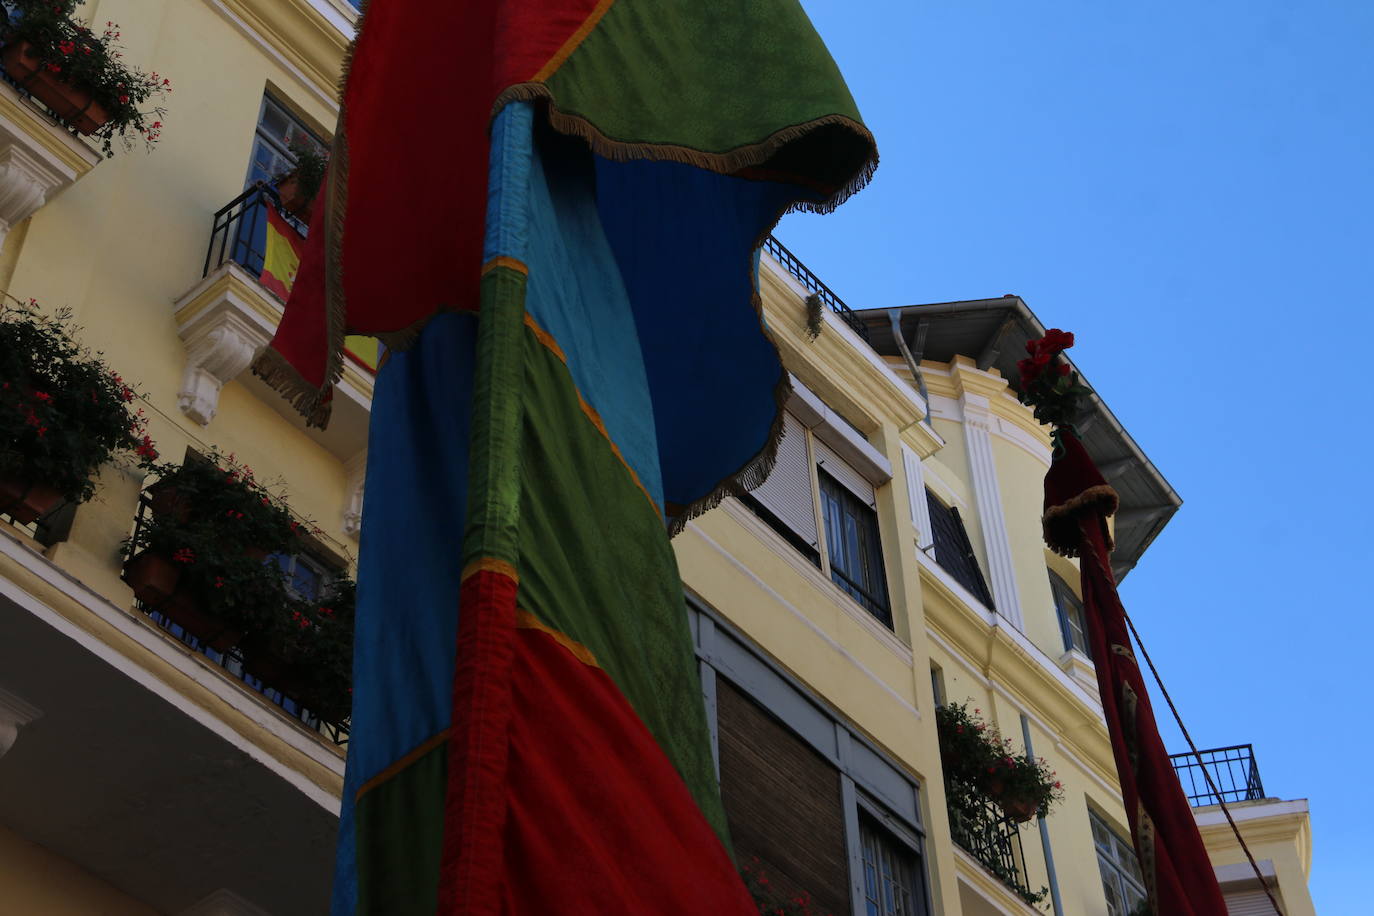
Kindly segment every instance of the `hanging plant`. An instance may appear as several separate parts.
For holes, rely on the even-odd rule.
[[[1026,821],[1038,814],[1047,815],[1051,807],[1063,798],[1062,786],[1043,759],[1015,751],[1012,741],[1001,736],[995,726],[982,719],[981,710],[975,709],[970,713],[966,704],[951,704],[937,708],[936,721],[942,761],[951,800],[976,811],[980,796],[994,800],[1013,820]]]
[[[310,210],[323,183],[328,164],[328,156],[313,142],[299,136],[292,140],[289,149],[295,162],[294,167],[276,178],[276,185],[283,208],[301,220],[308,222]]]
[[[166,112],[159,104],[149,104],[172,91],[170,80],[124,63],[120,27],[110,20],[99,33],[75,17],[76,8],[85,0],[2,0],[8,18],[0,32],[4,45],[0,59],[11,79],[80,132],[97,138],[106,157],[112,156],[116,138],[127,151],[140,138],[150,150],[160,137]]]
[[[0,304],[0,457],[0,508],[26,524],[49,511],[59,502],[84,503],[94,495],[93,475],[105,463],[130,457],[147,460],[157,458],[156,448],[146,432],[144,410],[134,407],[136,392],[104,362],[102,354],[80,345],[69,309],[44,316],[33,299],[22,305]]]

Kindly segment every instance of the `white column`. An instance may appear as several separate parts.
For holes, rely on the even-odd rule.
[[[997,475],[991,443],[992,418],[987,397],[965,391],[960,396],[963,419],[963,427],[974,493],[987,556],[990,585],[997,611],[1019,629],[1024,626]]]
[[[916,532],[918,550],[927,550],[933,542],[933,531],[926,494],[920,457],[911,449],[903,443],[902,454],[908,492],[911,519]]]

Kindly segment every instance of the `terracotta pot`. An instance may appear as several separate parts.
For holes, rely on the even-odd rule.
[[[999,807],[1015,822],[1022,823],[1029,821],[1037,815],[1038,807],[1033,800],[1018,798],[1003,798],[998,800]]]
[[[187,593],[181,586],[182,569],[173,561],[164,555],[150,551],[144,551],[127,561],[124,570],[125,581],[133,588],[135,595],[143,604],[160,613],[211,648],[224,651],[236,644],[243,634],[229,628],[217,617],[204,611],[195,596]]]
[[[178,522],[184,523],[190,519],[192,508],[189,502],[180,494],[179,489],[175,484],[165,484],[159,481],[148,488],[150,499],[150,507],[155,515],[173,519]]]
[[[62,500],[61,494],[52,487],[44,483],[25,480],[16,476],[4,475],[0,477],[0,513],[8,513],[18,524],[26,525],[36,521],[53,510]]]
[[[70,124],[79,132],[86,135],[92,134],[110,120],[110,115],[89,91],[75,86],[61,79],[60,74],[51,73],[40,64],[38,55],[30,42],[22,40],[6,45],[0,53],[0,63],[19,86],[45,105],[56,115]]]
[[[295,174],[291,173],[280,181],[276,188],[283,208],[297,219],[308,223],[310,212],[311,200],[307,199]]]

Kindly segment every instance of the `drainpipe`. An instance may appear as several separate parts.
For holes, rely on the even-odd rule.
[[[929,395],[918,362],[911,352],[901,330],[901,320],[903,311],[900,307],[887,310],[892,332],[900,351],[913,375],[916,386],[926,408],[926,421],[930,421]]]
[[[1038,815],[1038,825],[1047,871],[1052,903],[1055,916],[1063,916],[1064,911],[1051,847],[1045,815]],[[1027,715],[1023,713],[1019,716],[1027,755],[1034,758],[1034,753]]]

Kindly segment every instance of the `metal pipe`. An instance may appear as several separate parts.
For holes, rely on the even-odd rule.
[[[893,335],[900,351],[913,375],[917,389],[925,405],[926,415],[925,419],[929,422],[930,416],[930,404],[929,395],[919,365],[908,346],[903,335],[901,327],[901,321],[903,310],[899,308],[894,308],[887,311]]]
[[[1049,836],[1046,817],[1041,813],[1037,818],[1038,825],[1045,861],[1053,908],[1056,916],[1063,916],[1063,907]],[[1034,753],[1027,715],[1023,713],[1019,716],[1026,752],[1029,757],[1034,757]]]

